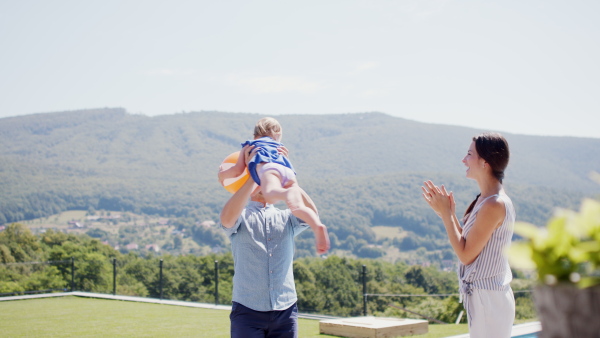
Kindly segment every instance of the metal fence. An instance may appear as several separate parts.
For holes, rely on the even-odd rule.
[[[72,258],[69,260],[54,261],[34,262],[24,262],[8,263],[4,263],[0,264],[0,265],[9,266],[37,265],[51,265],[66,264],[70,264],[71,270],[71,276],[70,291],[74,291],[74,259]],[[65,292],[70,290],[67,288],[63,288],[61,289],[54,289],[34,290],[30,290],[14,292],[10,292],[0,293],[0,297],[9,296],[19,295],[24,294],[28,294],[45,293],[58,291]]]
[[[75,274],[76,268],[75,263],[75,259],[71,258],[70,260],[55,261],[35,262],[0,263],[0,265],[7,266],[39,265],[59,265],[61,264],[69,266],[70,275],[69,288],[55,289],[34,290],[10,292],[0,293],[0,297],[30,294],[44,293],[60,291],[60,292],[87,291],[85,290],[75,290]],[[216,259],[214,262],[214,278],[215,286],[214,293],[215,305],[219,304],[218,288],[219,274],[219,263]],[[113,267],[112,272],[112,294],[117,295],[117,259],[114,258],[110,261]],[[159,265],[159,299],[163,300],[163,260],[160,258]]]
[[[31,265],[58,265],[60,264],[68,266],[70,275],[69,288],[20,291],[16,292],[0,293],[0,297],[28,294],[45,293],[58,291],[62,292],[71,291],[88,291],[86,290],[75,290],[76,261],[73,257],[69,260],[38,262],[6,263],[0,265],[8,266]],[[377,297],[398,298],[425,297],[442,297],[459,296],[459,293],[439,294],[384,294],[368,293],[367,284],[367,267],[363,264],[360,277],[362,285],[363,311],[364,316],[368,316],[368,302],[370,297],[372,299]],[[214,288],[213,293],[215,305],[219,305],[219,260],[214,260]],[[117,296],[117,276],[118,272],[117,265],[117,258],[111,260],[112,268],[112,294]],[[163,261],[161,258],[159,262],[158,294],[160,300],[163,300]],[[438,320],[426,316],[401,307],[389,303],[389,306],[418,315],[429,320],[439,322]],[[531,290],[521,290],[513,292],[517,293],[531,293]]]

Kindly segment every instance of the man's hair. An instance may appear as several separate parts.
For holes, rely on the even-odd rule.
[[[271,117],[266,117],[259,120],[256,124],[254,130],[254,137],[262,137],[267,136],[272,137],[273,135],[280,134],[282,130],[281,126],[277,120]]]

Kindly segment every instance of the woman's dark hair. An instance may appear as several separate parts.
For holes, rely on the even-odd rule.
[[[509,161],[509,147],[505,138],[498,133],[483,133],[476,136],[472,139],[475,143],[476,150],[479,157],[483,158],[486,162],[491,167],[493,176],[501,183],[504,177],[504,173]],[[464,216],[466,217],[471,212],[481,194],[478,194],[474,201],[470,205],[467,209]]]

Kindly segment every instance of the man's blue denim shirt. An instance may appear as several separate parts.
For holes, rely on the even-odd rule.
[[[294,237],[310,226],[291,214],[290,209],[281,210],[270,204],[264,205],[258,202],[251,201],[243,211],[240,217],[232,228],[222,227],[230,238],[231,242],[234,261],[233,294],[232,300],[254,310],[259,311],[285,310],[297,301],[293,272]]]

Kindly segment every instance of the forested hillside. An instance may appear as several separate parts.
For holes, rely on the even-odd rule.
[[[230,195],[218,183],[216,177],[217,168],[225,156],[239,149],[240,142],[251,138],[254,123],[263,116],[256,114],[208,112],[196,112],[152,117],[128,114],[124,109],[102,109],[40,114],[0,119],[0,187],[0,224],[37,218],[68,210],[101,210],[128,211],[140,214],[183,217],[198,221],[217,220],[220,209]],[[283,142],[290,150],[290,158],[297,172],[300,183],[319,206],[323,221],[331,230],[333,246],[354,252],[376,242],[372,227],[382,225],[397,227],[414,234],[415,243],[386,243],[397,247],[416,246],[426,243],[434,248],[446,248],[440,221],[421,200],[420,187],[425,178],[444,184],[456,194],[459,210],[464,208],[476,193],[476,183],[464,178],[466,169],[461,162],[472,137],[481,131],[468,128],[420,123],[378,113],[332,115],[290,115],[276,116],[283,126]],[[600,140],[587,138],[545,137],[505,134],[511,146],[512,156],[505,181],[507,190],[514,200],[520,220],[543,224],[556,206],[575,208],[583,196],[598,195],[600,188],[587,177],[592,170],[600,171]],[[298,243],[299,250],[313,251],[310,237]]]

